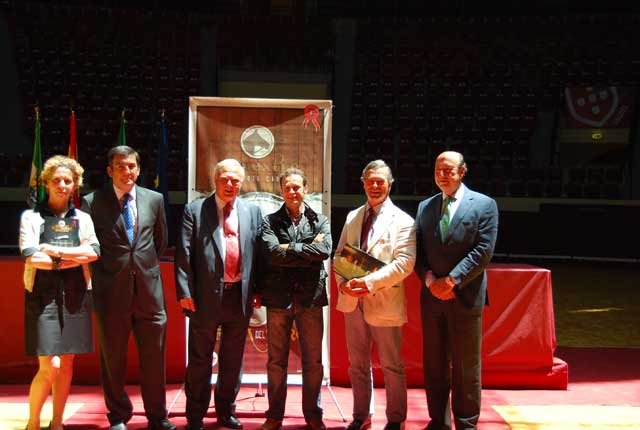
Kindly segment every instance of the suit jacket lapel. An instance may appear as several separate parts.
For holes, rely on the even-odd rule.
[[[385,203],[385,207],[381,208],[381,211],[375,221],[375,228],[371,237],[371,239],[368,243],[368,248],[371,249],[388,229],[394,218],[395,206],[389,202]]]
[[[442,233],[440,225],[440,221],[442,217],[443,194],[441,192],[438,197],[434,199],[434,203],[432,207],[433,213],[432,215],[434,220],[436,220],[436,229],[438,233],[438,237],[443,244],[445,239],[442,237]]]
[[[359,210],[358,214],[357,214],[353,224],[354,231],[356,238],[352,243],[361,249],[360,239],[364,220],[364,216],[366,212],[366,205],[363,205]]]
[[[238,225],[239,235],[238,239],[239,243],[240,259],[242,283],[242,305],[245,315],[252,311],[246,309],[246,305],[248,292],[248,283],[250,271],[250,264],[245,264],[245,262],[250,262],[250,258],[245,258],[244,253],[249,253],[253,251],[249,248],[250,238],[251,217],[249,209],[244,203],[243,201],[237,198],[236,203],[238,214]]]
[[[143,221],[147,219],[149,206],[146,199],[147,195],[142,191],[140,187],[136,186],[136,201],[135,199],[137,216],[136,225],[136,233],[134,237],[133,245],[137,244],[138,237],[140,236],[141,228]]]
[[[450,222],[447,237],[448,239],[451,235],[453,230],[455,230],[463,219],[465,218],[466,214],[471,206],[471,202],[473,198],[469,189],[467,188],[464,193],[461,201],[453,217]]]
[[[112,185],[109,183],[108,187],[105,191],[107,196],[109,196],[109,202],[110,208],[116,215],[117,222],[115,228],[120,236],[123,243],[129,243],[128,238],[126,233],[126,229],[122,215],[122,209],[121,202],[118,198]]]
[[[240,199],[236,199],[237,204],[236,205],[238,213],[239,244],[240,248],[240,256],[243,261],[242,256],[244,251],[248,249],[248,239],[250,236],[248,233],[250,226],[251,221],[248,209]]]
[[[224,262],[222,252],[223,248],[222,241],[224,240],[223,233],[218,217],[215,195],[211,195],[204,203],[205,207],[202,216],[206,218],[203,219],[203,225],[209,226],[211,230],[210,233],[214,243],[217,248],[217,254]]]

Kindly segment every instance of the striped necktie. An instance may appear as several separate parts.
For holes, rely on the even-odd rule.
[[[124,221],[126,232],[130,244],[132,244],[134,240],[134,225],[133,214],[130,202],[130,196],[128,193],[124,193],[123,200],[122,213]]]

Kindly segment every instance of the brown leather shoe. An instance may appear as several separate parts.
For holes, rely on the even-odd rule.
[[[267,418],[265,422],[257,429],[260,430],[279,430],[282,426],[282,420],[278,420],[270,418]]]
[[[307,425],[310,430],[325,430],[327,429],[321,417],[314,417],[307,421]]]

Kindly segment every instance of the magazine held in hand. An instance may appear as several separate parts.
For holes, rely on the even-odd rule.
[[[80,245],[79,234],[79,220],[74,218],[61,218],[46,216],[44,219],[44,229],[42,242],[47,243],[51,245],[65,247],[74,247]]]
[[[334,271],[342,277],[349,280],[362,277],[377,270],[386,264],[362,250],[349,244],[346,244],[338,256],[338,257],[334,259]]]

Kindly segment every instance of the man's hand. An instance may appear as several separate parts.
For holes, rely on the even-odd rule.
[[[286,244],[279,244],[279,247],[285,250],[287,250],[289,245],[288,243]]]
[[[181,308],[185,311],[195,312],[196,311],[194,302],[192,298],[183,298],[179,300],[179,301]]]
[[[364,281],[360,278],[355,278],[345,283],[340,285],[340,290],[346,294],[350,295],[350,296],[358,298],[366,296],[370,293]]]
[[[446,277],[442,277],[434,280],[430,285],[429,289],[432,294],[437,298],[441,300],[450,300],[455,298],[455,295],[453,291],[453,285],[449,285],[446,281]]]
[[[340,291],[350,296],[357,298],[363,297],[364,295],[368,294],[368,290],[367,292],[363,294],[362,291],[358,290],[353,290],[349,287],[347,283],[343,283],[339,285],[339,287]]]
[[[319,244],[323,243],[325,235],[324,233],[318,233],[313,240],[313,243],[318,244]]]

